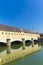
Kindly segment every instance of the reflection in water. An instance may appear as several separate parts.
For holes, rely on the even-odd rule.
[[[7,47],[0,47],[0,52],[3,52],[6,48]]]
[[[2,42],[0,42],[0,53],[1,53],[5,52],[6,48],[7,44],[6,46],[6,43]]]
[[[3,64],[6,65],[43,65],[43,47],[42,45],[42,49],[38,52],[32,54],[21,59],[15,62],[16,61],[13,61],[7,64]]]
[[[9,63],[3,65],[43,65],[43,45],[42,48],[39,52],[34,53],[30,55],[20,59],[15,62],[16,61],[12,61]],[[5,51],[4,52],[5,54]],[[3,53],[2,52],[2,54],[3,54]]]
[[[6,49],[7,53],[6,51],[7,54],[11,53],[11,47],[9,46],[7,46],[7,51]]]

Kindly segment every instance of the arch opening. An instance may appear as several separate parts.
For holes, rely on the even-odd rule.
[[[40,47],[41,43],[40,45],[41,42],[38,40],[34,40],[34,44],[36,45],[37,43]]]
[[[17,49],[21,47],[22,47],[22,42],[17,40],[18,41],[15,41],[11,42],[11,48],[13,49]]]
[[[41,45],[42,47],[43,43],[43,38],[39,38],[38,41],[39,47]]]
[[[34,40],[34,43],[35,45],[39,43],[39,41],[38,40]]]
[[[25,43],[26,46],[30,46],[32,43],[32,41],[30,40],[26,40]]]
[[[3,42],[0,42],[0,52],[4,51],[6,48],[7,44]]]

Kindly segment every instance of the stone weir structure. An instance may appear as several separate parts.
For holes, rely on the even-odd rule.
[[[8,54],[9,53],[6,57],[5,53],[4,56],[1,56],[2,64],[8,62],[6,61],[10,61],[10,59],[9,57],[12,57],[12,59],[15,59],[15,56],[17,58],[25,55],[33,52],[34,51],[39,50],[41,48],[39,46],[34,44],[34,40],[38,40],[40,38],[40,34],[36,32],[29,30],[22,29],[15,27],[8,26],[0,24],[0,41],[2,45],[3,43],[7,44],[8,49],[7,50]],[[12,54],[11,49],[11,43],[15,41],[19,41],[22,42],[22,48],[20,49],[15,50]],[[31,46],[27,47],[26,48],[25,41],[26,41],[29,40],[32,42]],[[8,59],[9,59],[9,60],[5,60]],[[8,55],[9,55],[10,56],[8,56]]]

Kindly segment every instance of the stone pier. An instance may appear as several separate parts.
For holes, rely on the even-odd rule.
[[[25,49],[25,40],[26,39],[22,38],[23,49]]]
[[[10,39],[7,39],[7,54],[10,54],[11,52],[11,44]]]
[[[33,38],[31,39],[32,43],[32,47],[34,47],[34,39]]]

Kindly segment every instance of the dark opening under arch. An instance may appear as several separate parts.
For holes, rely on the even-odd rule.
[[[32,41],[30,40],[26,40],[25,43],[26,46],[30,46],[32,43]]]
[[[13,49],[17,49],[21,47],[22,46],[22,42],[20,41],[14,41],[12,42],[11,43],[11,48]]]
[[[5,46],[7,46],[7,44],[3,42],[0,42],[0,47]]]
[[[34,43],[35,45],[38,44],[38,40],[34,40]]]
[[[7,44],[3,42],[0,42],[0,52],[4,51],[6,48]]]
[[[34,44],[38,44],[40,47],[41,43],[40,45],[41,42],[38,40],[34,40]]]

